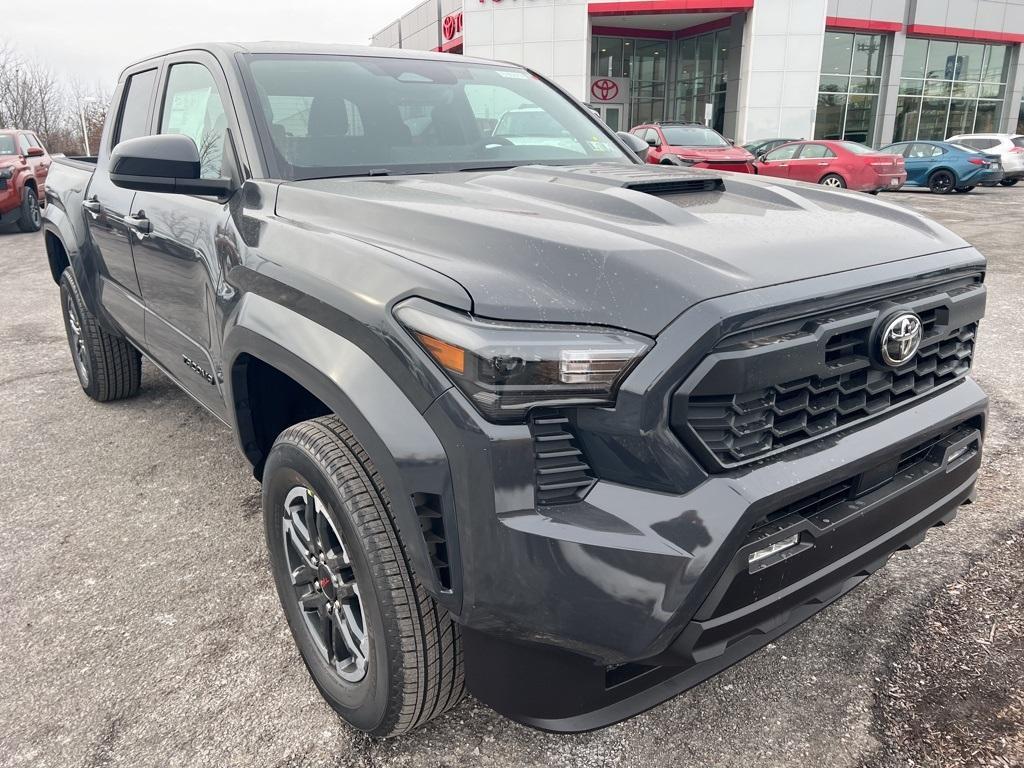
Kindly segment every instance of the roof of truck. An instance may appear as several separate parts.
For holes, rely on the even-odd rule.
[[[449,54],[415,50],[340,44],[329,44],[294,41],[262,41],[258,42],[218,42],[189,44],[162,51],[144,59],[134,62],[123,69],[121,73],[144,62],[187,51],[207,51],[219,58],[228,59],[237,54],[299,54],[365,56],[407,59],[425,59],[448,60],[488,65],[521,66],[516,64],[462,56],[457,54]]]

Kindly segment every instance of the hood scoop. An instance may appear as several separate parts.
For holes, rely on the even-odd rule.
[[[613,164],[596,164],[598,165],[560,167],[530,166],[520,167],[510,172],[514,174],[544,175],[552,182],[575,182],[627,189],[661,197],[687,193],[725,191],[724,179],[708,172],[684,169],[672,166],[641,166]]]

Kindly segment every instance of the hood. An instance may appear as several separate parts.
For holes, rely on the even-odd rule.
[[[702,158],[717,161],[754,161],[754,156],[744,148],[730,145],[725,147],[680,147],[674,146],[667,148],[670,153],[687,158]]]
[[[601,324],[655,335],[684,310],[704,299],[771,285],[851,270],[966,246],[964,241],[913,212],[865,196],[811,185],[767,181],[753,176],[657,166],[596,165],[579,167],[527,167],[502,171],[289,182],[279,186],[276,213],[281,217],[353,237],[401,255],[457,280],[471,296],[475,314],[496,319]],[[343,280],[345,275],[324,275],[325,279]]]

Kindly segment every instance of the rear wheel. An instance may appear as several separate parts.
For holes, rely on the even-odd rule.
[[[829,174],[821,179],[820,184],[824,185],[824,186],[833,188],[844,189],[847,187],[846,181],[842,177],[837,174]]]
[[[324,698],[346,722],[377,737],[403,734],[454,707],[465,693],[459,628],[425,590],[417,578],[398,533],[383,482],[364,450],[337,416],[328,416],[291,426],[277,438],[266,463],[263,480],[264,523],[273,576],[291,632],[309,672]]]
[[[94,400],[105,402],[131,397],[138,392],[141,382],[141,354],[125,339],[107,332],[100,327],[94,315],[90,312],[83,299],[69,267],[63,272],[60,283],[61,305],[68,340],[79,381],[86,394]]]
[[[1016,185],[1020,180],[1017,178],[1013,178],[1011,179],[1004,179],[1000,181],[1000,184],[1007,187],[1011,187]]]
[[[34,189],[30,187],[24,187],[21,215],[17,221],[18,228],[23,232],[36,232],[40,230],[41,226],[41,214],[40,207],[37,195]]]
[[[938,170],[929,177],[928,184],[930,192],[937,194],[948,194],[954,190],[956,185],[956,180],[952,173],[942,170]]]

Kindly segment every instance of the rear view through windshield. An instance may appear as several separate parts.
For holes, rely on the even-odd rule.
[[[396,174],[466,170],[534,164],[562,165],[601,162],[632,162],[595,120],[558,92],[522,69],[455,62],[395,58],[346,56],[265,55],[248,57],[249,67],[264,126],[283,176],[294,179],[378,173]]]

